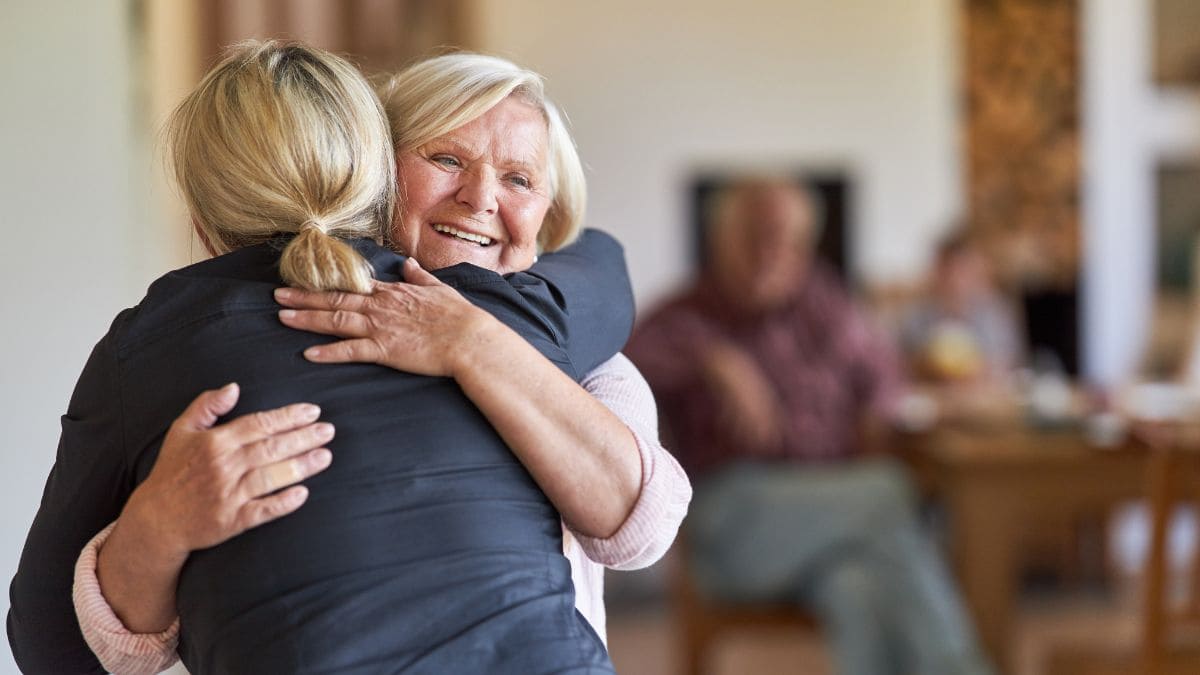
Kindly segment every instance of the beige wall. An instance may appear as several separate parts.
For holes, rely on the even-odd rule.
[[[60,416],[90,350],[120,308],[136,302],[149,279],[148,266],[159,263],[160,253],[147,249],[140,236],[145,230],[147,206],[145,177],[151,165],[136,131],[140,112],[134,104],[134,48],[128,3],[118,0],[10,0],[0,4],[0,83],[5,91],[0,109],[0,225],[3,241],[0,248],[0,311],[4,328],[0,334],[0,578],[8,584],[55,452]],[[16,673],[8,648],[0,648],[0,673]]]
[[[684,0],[580,2],[545,0],[480,0],[478,32],[483,49],[516,59],[548,76],[550,93],[568,112],[588,170],[592,199],[589,222],[614,232],[626,243],[640,301],[645,305],[688,275],[687,180],[695,169],[740,165],[848,167],[860,181],[855,209],[861,221],[852,262],[868,281],[910,280],[920,274],[930,246],[961,205],[956,120],[956,3],[952,0],[746,0]]]

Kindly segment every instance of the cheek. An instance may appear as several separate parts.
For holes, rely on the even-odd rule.
[[[513,241],[532,246],[536,244],[537,237],[544,223],[548,208],[548,202],[540,200],[530,200],[526,202],[515,204],[510,208],[507,220],[510,225]]]

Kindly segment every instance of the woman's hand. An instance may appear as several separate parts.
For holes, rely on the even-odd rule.
[[[309,348],[304,354],[310,361],[324,363],[364,362],[385,365],[397,370],[424,375],[453,377],[469,365],[471,355],[468,346],[479,346],[487,341],[488,332],[500,326],[498,321],[419,266],[414,259],[408,258],[402,270],[407,283],[375,282],[372,295],[337,292],[312,292],[291,288],[280,288],[275,291],[275,300],[285,307],[279,314],[282,323],[292,328],[345,338],[339,342]]]
[[[307,488],[297,483],[329,467],[332,453],[322,446],[334,437],[333,424],[317,422],[321,410],[315,405],[303,403],[246,415],[216,428],[215,421],[234,407],[240,394],[236,383],[199,395],[170,427],[150,475],[133,493],[124,512],[136,512],[157,536],[158,540],[184,554],[218,544],[240,533],[297,510],[307,498]]]
[[[632,434],[616,416],[511,329],[426,272],[410,257],[403,268],[407,283],[376,283],[373,294],[315,293],[285,287],[276,291],[276,300],[287,309],[280,311],[280,321],[289,327],[346,338],[342,341],[305,350],[306,359],[320,363],[369,362],[416,374],[453,377],[470,400],[479,408],[574,530],[591,537],[610,537],[626,519],[641,489],[641,458]]]
[[[223,388],[200,394],[170,427],[151,473],[130,497],[112,533],[100,551],[97,573],[106,598],[127,627],[134,632],[161,632],[175,617],[174,596],[178,574],[190,552],[219,544],[247,530],[296,511],[307,499],[307,488],[295,484],[329,467],[332,453],[323,446],[335,436],[332,424],[318,423],[319,407],[302,403],[243,416],[217,427],[216,420],[235,406],[240,393],[235,383]]]

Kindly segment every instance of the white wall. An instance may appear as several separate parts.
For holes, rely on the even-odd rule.
[[[512,58],[546,75],[551,96],[567,110],[589,174],[590,221],[624,240],[642,307],[688,277],[687,182],[694,169],[730,166],[847,166],[859,181],[854,210],[860,220],[852,264],[867,281],[911,280],[921,274],[930,246],[962,205],[957,138],[957,3],[953,0],[747,0],[685,0],[578,2],[547,0],[477,0],[483,14],[477,28],[484,49]]]
[[[0,574],[6,592],[53,457],[58,435],[58,416],[64,412],[71,390],[91,348],[120,308],[138,301],[159,254],[144,245],[145,199],[138,199],[150,161],[145,155],[134,106],[130,3],[120,0],[5,0],[0,7],[0,181],[0,309],[4,328],[0,333]],[[8,648],[0,648],[0,673],[17,673]],[[7,613],[7,591],[2,608]]]
[[[1087,0],[1082,6],[1084,100],[1083,129],[1084,174],[1083,191],[1084,269],[1083,273],[1085,373],[1095,382],[1114,385],[1133,377],[1146,345],[1154,298],[1154,282],[1156,214],[1154,178],[1158,162],[1168,157],[1200,156],[1200,100],[1193,94],[1156,88],[1151,79],[1152,20],[1151,4],[1140,0]]]

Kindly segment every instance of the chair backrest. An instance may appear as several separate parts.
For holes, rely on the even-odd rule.
[[[1182,603],[1175,602],[1174,597],[1168,535],[1173,515],[1179,504],[1200,502],[1200,448],[1176,441],[1149,449],[1151,456],[1148,464],[1147,485],[1151,518],[1151,539],[1145,565],[1141,662],[1144,675],[1158,675],[1175,671],[1170,647],[1172,635],[1185,625],[1200,626],[1200,551],[1194,552],[1191,561],[1187,593]],[[1196,667],[1200,673],[1200,660]]]

